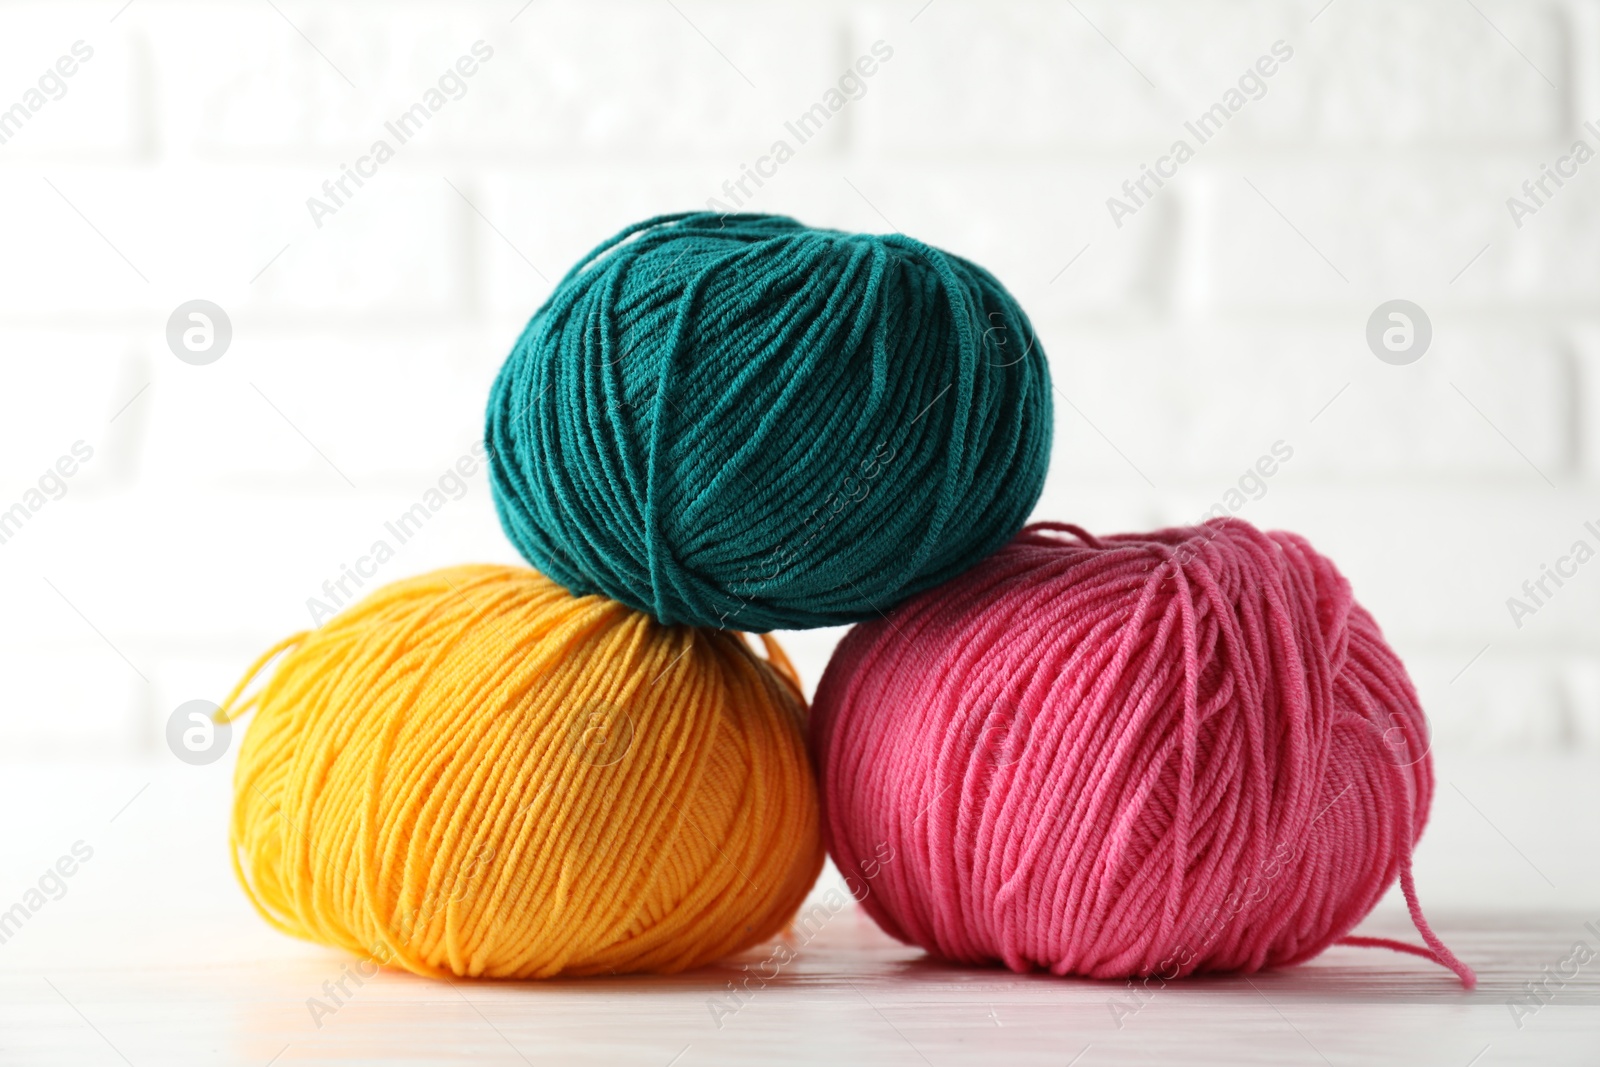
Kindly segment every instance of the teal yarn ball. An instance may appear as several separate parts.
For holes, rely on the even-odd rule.
[[[968,261],[902,235],[870,235],[809,228],[788,217],[695,213],[660,216],[628,227],[590,252],[564,277],[529,322],[500,371],[489,400],[486,433],[494,498],[504,530],[529,563],[577,594],[601,593],[666,622],[761,631],[842,624],[876,617],[909,596],[951,578],[1007,542],[1026,520],[1043,487],[1052,433],[1051,385],[1046,357],[1022,308],[990,273]]]

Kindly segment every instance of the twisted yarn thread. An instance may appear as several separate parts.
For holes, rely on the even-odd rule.
[[[1044,354],[1022,309],[987,270],[910,238],[812,229],[785,217],[690,213],[657,217],[628,227],[593,250],[566,275],[531,320],[500,371],[488,405],[491,482],[505,533],[532,564],[576,593],[601,592],[668,622],[758,630],[830,625],[871,617],[906,596],[952,577],[1008,540],[1024,522],[1042,490],[1051,439],[1051,389]]]
[[[1366,937],[1346,940],[1421,954],[1453,970],[1470,989],[1476,978],[1429,929],[1417,903],[1409,855],[1424,826],[1434,785],[1423,714],[1405,670],[1334,565],[1294,534],[1261,532],[1238,519],[1218,519],[1199,527],[1096,538],[1073,526],[1035,525],[968,574],[848,633],[826,671],[814,703],[812,743],[822,779],[825,840],[842,871],[885,841],[899,858],[877,878],[863,906],[889,934],[947,959],[1102,978],[1255,970],[1305,961],[1348,934],[1399,876],[1414,923],[1428,948]]]
[[[218,714],[225,719],[256,712],[239,752],[231,833],[236,873],[260,914],[283,931],[425,974],[501,978],[683,970],[761,942],[784,928],[821,870],[817,798],[802,736],[805,705],[792,667],[770,639],[764,661],[735,633],[666,627],[622,605],[595,597],[574,598],[548,579],[522,568],[480,565],[450,568],[383,587],[318,630],[288,638],[254,665]],[[287,653],[254,696],[241,694],[269,661]]]

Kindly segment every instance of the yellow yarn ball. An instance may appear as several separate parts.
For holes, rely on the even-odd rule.
[[[822,865],[817,795],[803,739],[804,702],[793,668],[770,638],[764,660],[738,634],[667,625],[604,597],[575,597],[530,569],[480,565],[446,569],[383,587],[318,630],[295,635],[263,655],[218,713],[221,720],[256,713],[239,752],[231,837],[238,876],[261,915],[284,931],[424,974],[501,978],[681,971],[758,944],[787,926]],[[287,652],[256,694],[240,696],[271,659]]]

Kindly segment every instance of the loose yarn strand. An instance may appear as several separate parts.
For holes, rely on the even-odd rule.
[[[1341,938],[1337,943],[1344,946],[1382,948],[1397,952],[1415,955],[1443,966],[1458,976],[1465,990],[1471,991],[1478,985],[1475,970],[1461,960],[1445,945],[1428,924],[1420,906],[1413,878],[1411,857],[1406,855],[1400,874],[1400,883],[1411,920],[1426,944],[1426,948],[1393,939],[1350,935]]]
[[[303,631],[284,638],[259,656],[245,672],[213,715],[213,722],[227,723],[239,720],[254,707],[259,697],[259,693],[246,700],[241,700],[241,695],[271,661],[284,652],[298,645],[310,631]]]
[[[1399,877],[1402,892],[1411,921],[1427,947],[1422,947],[1392,939],[1350,935],[1341,938],[1337,943],[1345,946],[1382,948],[1428,959],[1454,972],[1466,990],[1476,989],[1477,979],[1475,971],[1452,952],[1433,931],[1422,910],[1413,878],[1413,846],[1408,835],[1401,850]],[[1371,735],[1373,745],[1382,750],[1381,728],[1374,724]],[[1391,777],[1399,773],[1401,768],[1391,765]],[[1411,823],[1413,813],[1407,809],[1407,825]]]

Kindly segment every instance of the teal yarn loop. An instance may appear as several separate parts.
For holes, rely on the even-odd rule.
[[[488,405],[486,433],[494,498],[505,532],[530,563],[577,594],[602,593],[664,621],[761,631],[842,624],[879,616],[904,598],[953,577],[1007,542],[1023,524],[1042,490],[1051,443],[1052,405],[1047,359],[1022,308],[991,274],[975,264],[902,235],[870,235],[809,228],[788,217],[694,212],[662,216],[631,225],[593,250],[571,269],[532,317],[498,375]]]

